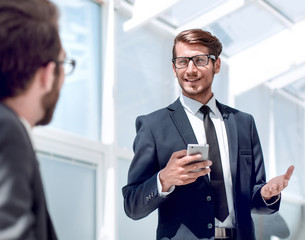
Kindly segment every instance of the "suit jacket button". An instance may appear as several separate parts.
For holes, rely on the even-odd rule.
[[[207,196],[206,199],[206,201],[209,201],[207,202],[211,201],[212,197],[211,199],[211,196]]]
[[[209,223],[207,226],[208,229],[212,229],[213,228],[213,224]]]

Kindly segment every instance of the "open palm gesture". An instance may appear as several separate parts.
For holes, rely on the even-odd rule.
[[[277,195],[284,189],[288,186],[288,183],[292,174],[294,170],[294,166],[292,164],[287,170],[285,174],[278,176],[273,178],[262,187],[261,192],[262,197],[266,200],[268,200],[272,197]]]

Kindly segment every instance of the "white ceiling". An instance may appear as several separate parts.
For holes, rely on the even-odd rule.
[[[121,6],[129,9],[133,16],[123,25],[126,32],[137,28],[152,21],[157,21],[175,35],[183,30],[191,28],[202,28],[211,32],[219,37],[224,46],[223,56],[229,57],[252,45],[257,43],[279,32],[292,27],[300,21],[305,19],[305,0],[205,0],[156,0],[152,1],[142,0],[121,0]]]

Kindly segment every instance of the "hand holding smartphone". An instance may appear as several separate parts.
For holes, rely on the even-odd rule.
[[[188,144],[187,149],[187,155],[201,154],[201,158],[195,161],[188,163],[188,165],[191,164],[203,161],[208,160],[209,145],[207,144]],[[203,170],[204,169],[198,169],[193,171],[191,172],[195,172]]]

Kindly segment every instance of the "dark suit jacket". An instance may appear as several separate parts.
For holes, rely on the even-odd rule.
[[[146,116],[137,117],[136,123],[137,135],[134,142],[134,150],[135,154],[128,173],[128,183],[123,189],[125,213],[132,219],[141,219],[157,209],[159,213],[157,233],[157,239],[167,239],[186,240],[209,238],[214,237],[214,201],[208,176],[200,177],[194,183],[183,186],[176,186],[175,190],[165,198],[158,195],[157,182],[156,178],[159,171],[165,167],[173,152],[186,149],[188,143],[197,143],[194,132],[179,99],[171,105]],[[226,128],[228,140],[230,163],[233,185],[233,193],[238,239],[247,240],[255,240],[253,222],[251,216],[251,212],[270,214],[278,210],[280,201],[268,207],[263,200],[260,194],[260,189],[265,183],[265,172],[262,151],[254,120],[252,116],[216,102],[222,114]]]
[[[33,148],[26,130],[15,113],[9,108],[0,102],[0,240],[13,240],[17,239],[24,240],[53,240],[57,239],[56,235],[47,210],[43,187],[38,164]]]

